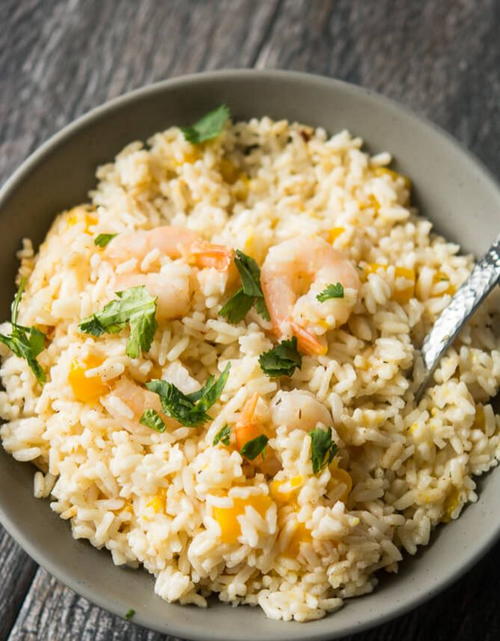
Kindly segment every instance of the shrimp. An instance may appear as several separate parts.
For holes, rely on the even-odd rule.
[[[318,237],[290,239],[270,248],[261,270],[261,284],[275,333],[281,337],[296,336],[300,350],[308,354],[319,354],[326,353],[326,344],[318,337],[329,329],[338,327],[346,322],[357,299],[360,283],[356,268],[343,254],[333,248],[324,240]],[[329,285],[341,282],[345,295],[341,298],[332,298],[323,302],[317,301],[317,295]]]
[[[109,242],[105,250],[105,257],[111,262],[116,264],[134,258],[141,262],[149,252],[156,249],[173,259],[183,257],[189,263],[201,268],[210,267],[223,271],[228,270],[232,263],[233,250],[222,245],[216,245],[204,240],[194,231],[185,228],[173,226],[161,226],[150,230],[141,230],[119,234]]]
[[[151,408],[158,412],[168,428],[176,429],[179,425],[176,421],[163,414],[160,400],[158,395],[138,385],[127,378],[122,377],[109,394],[101,399],[101,403],[109,413],[118,421],[120,426],[132,433],[149,433],[150,429],[139,422],[144,410]]]
[[[189,267],[181,264],[172,263],[163,266],[161,272],[142,274],[144,273],[130,273],[119,275],[115,278],[115,289],[120,290],[141,285],[145,286],[150,295],[157,298],[157,307],[156,316],[159,321],[183,317],[189,310],[192,294],[192,290]]]
[[[275,426],[281,426],[285,425],[289,430],[298,429],[309,431],[313,429],[320,423],[326,426],[331,426],[333,422],[330,411],[310,393],[306,391],[296,389],[289,391],[279,391],[274,398],[271,405],[271,418]]]
[[[233,429],[234,444],[239,452],[246,443],[262,435],[269,436],[268,432],[261,423],[256,409],[260,399],[260,395],[256,393],[247,400]],[[248,462],[248,464],[273,477],[281,467],[281,463],[272,449],[268,445],[264,454],[260,454],[254,459]]]

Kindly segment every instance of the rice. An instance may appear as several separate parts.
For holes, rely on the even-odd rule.
[[[490,402],[500,383],[499,305],[495,294],[481,307],[442,360],[427,395],[416,406],[410,381],[418,372],[417,349],[433,322],[471,270],[472,260],[435,233],[410,204],[408,179],[386,168],[392,158],[385,152],[371,157],[362,150],[362,141],[345,131],[329,137],[324,130],[265,118],[228,125],[215,140],[196,147],[187,142],[177,127],[157,134],[145,145],[135,141],[97,172],[98,184],[88,203],[58,215],[37,254],[26,239],[20,252],[20,276],[29,278],[20,309],[20,324],[42,328],[50,339],[38,359],[49,375],[42,388],[26,363],[2,345],[0,412],[5,421],[0,431],[4,448],[17,460],[34,463],[34,495],[49,498],[51,508],[70,523],[73,536],[110,551],[115,565],[144,566],[155,578],[155,593],[163,599],[205,607],[211,593],[228,603],[259,605],[269,618],[307,622],[339,609],[345,599],[373,591],[378,570],[395,572],[404,556],[429,543],[432,527],[458,517],[465,504],[477,500],[475,477],[498,464],[500,420]],[[98,234],[155,228],[166,224],[189,228],[209,242],[243,250],[261,264],[271,247],[292,238],[320,236],[360,267],[361,286],[348,321],[335,329],[321,328],[321,307],[300,309],[327,339],[327,354],[306,356],[290,378],[270,379],[259,366],[259,356],[275,344],[270,325],[253,308],[242,322],[230,325],[219,313],[231,288],[228,275],[210,267],[199,269],[154,248],[139,260],[131,255],[113,266],[93,240]],[[171,287],[190,278],[189,312],[159,324],[149,351],[134,359],[126,355],[128,330],[93,338],[77,328],[83,318],[99,310],[114,297],[116,277],[138,272],[164,273]],[[198,390],[210,375],[218,376],[230,362],[230,376],[206,426],[193,428],[177,425],[160,434],[140,424],[133,395],[121,393],[120,381],[133,381],[137,387],[156,377],[169,381],[187,395]],[[222,427],[236,423],[244,405],[256,393],[258,422],[272,428],[268,446],[281,463],[273,478],[248,463],[235,447],[212,444]],[[331,423],[338,453],[332,464],[313,474],[308,430]],[[74,378],[82,386],[102,386],[94,400],[78,399]],[[337,306],[323,308],[334,318]]]

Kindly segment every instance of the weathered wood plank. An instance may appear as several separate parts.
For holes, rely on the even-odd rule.
[[[22,551],[0,526],[0,639],[6,639],[14,622],[35,574],[37,567],[27,554]]]
[[[39,569],[29,593],[19,614],[18,619],[11,631],[10,639],[18,641],[51,641],[64,640],[121,641],[125,638],[129,641],[177,641],[172,637],[167,637],[147,630],[113,615],[93,605],[61,584],[43,569]]]
[[[484,0],[479,3],[472,0],[421,0],[368,2],[361,0],[316,0],[284,0],[270,36],[256,61],[257,67],[287,68],[324,74],[366,86],[404,103],[448,130],[483,160],[494,173],[500,171],[500,120],[497,115],[500,100],[500,48],[498,41],[500,22],[500,4],[495,0]]]
[[[44,140],[79,115],[113,97],[140,86],[175,75],[226,66],[242,67],[250,65],[258,52],[262,34],[267,32],[269,22],[273,19],[277,1],[222,0],[215,3],[210,0],[144,0],[138,3],[133,0],[120,0],[104,2],[97,0],[45,0],[41,2],[34,0],[4,0],[1,4],[0,23],[9,27],[0,30],[0,66],[2,81],[2,99],[0,103],[0,179],[4,179],[22,159]]]
[[[208,0],[136,1],[62,0],[7,0],[0,4],[0,24],[9,27],[0,30],[0,75],[2,79],[2,100],[0,104],[0,182],[4,181],[14,168],[40,143],[76,117],[110,98],[142,85],[174,75],[225,66],[249,66],[257,56],[274,18],[278,0],[255,3],[251,0],[212,2]],[[132,639],[153,641],[160,638],[97,608],[59,584],[45,572],[40,571],[9,638],[55,641],[59,639]],[[0,641],[6,639],[37,566],[5,535],[0,541],[0,605]]]

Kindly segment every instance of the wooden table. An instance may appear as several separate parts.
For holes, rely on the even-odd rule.
[[[226,67],[287,68],[325,74],[369,87],[404,103],[442,126],[472,150],[496,174],[500,168],[500,1],[494,0],[41,0],[2,0],[0,7],[0,181],[4,179],[44,140],[76,117],[115,96],[154,81],[189,72]],[[107,613],[69,590],[40,568],[0,528],[0,641],[159,641],[166,638]],[[500,634],[500,545],[450,590],[407,615],[367,633],[348,638],[360,641],[473,641],[499,640]]]

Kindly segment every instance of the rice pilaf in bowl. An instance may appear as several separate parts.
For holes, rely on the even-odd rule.
[[[154,593],[166,601],[205,607],[210,594],[227,603],[259,606],[269,618],[306,622],[338,610],[348,598],[374,591],[381,571],[396,573],[405,556],[428,544],[434,527],[458,518],[465,504],[478,500],[475,478],[498,463],[500,419],[490,403],[500,386],[499,302],[495,292],[468,324],[439,365],[433,384],[416,405],[411,382],[418,373],[418,346],[472,267],[473,259],[437,233],[412,204],[410,178],[392,169],[390,152],[368,154],[355,131],[328,132],[320,127],[267,117],[237,120],[221,105],[190,127],[172,127],[126,146],[111,163],[100,165],[89,201],[59,213],[37,251],[27,237],[23,240],[12,319],[2,326],[0,412],[5,421],[0,431],[3,447],[18,461],[34,463],[34,495],[49,500],[51,509],[70,524],[72,536],[109,551],[115,565],[144,566],[154,577]]]

